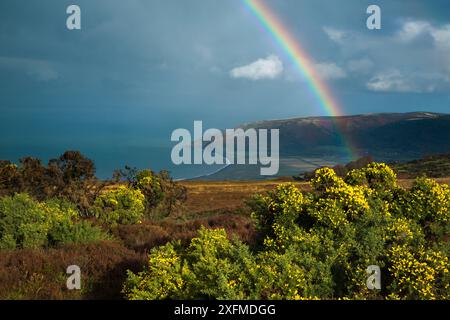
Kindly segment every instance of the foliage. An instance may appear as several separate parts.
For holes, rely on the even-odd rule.
[[[207,298],[228,299],[240,299],[244,297],[242,291],[249,290],[248,286],[251,282],[248,277],[248,268],[254,265],[252,257],[247,248],[238,242],[233,243],[228,240],[224,230],[212,230],[200,229],[198,238],[194,238],[185,252],[179,243],[169,243],[152,251],[149,256],[148,269],[137,274],[129,272],[124,288],[124,293],[128,299],[164,299],[168,298],[183,299],[203,299]]]
[[[76,243],[58,242],[62,244],[52,248],[38,249],[0,250],[0,299],[119,299],[123,297],[120,293],[129,268],[134,272],[141,271],[147,260],[146,256],[150,249],[158,245],[162,245],[177,238],[184,244],[189,244],[192,238],[195,237],[200,226],[225,228],[229,234],[235,234],[245,239],[250,237],[248,228],[252,225],[251,218],[240,215],[232,215],[227,214],[180,222],[176,220],[162,221],[145,221],[141,224],[131,225],[119,225],[113,229],[116,241],[103,241],[92,243],[80,243],[80,239]],[[73,264],[80,266],[82,273],[82,285],[81,290],[67,290],[65,285],[67,278],[66,267]],[[78,223],[84,224],[82,220]],[[91,235],[90,231],[87,236]]]
[[[373,158],[370,156],[365,156],[350,162],[345,165],[339,164],[331,168],[335,173],[339,177],[345,177],[350,171],[354,170],[358,170],[364,168],[369,164],[373,163]],[[316,176],[316,170],[308,172],[306,172],[300,175],[292,177],[296,180],[303,181],[308,181],[312,179]],[[319,170],[323,168],[317,169]]]
[[[0,243],[0,247],[4,249],[13,249],[17,247],[22,248],[35,248],[43,246],[47,244],[49,230],[54,226],[60,216],[58,215],[51,215],[49,210],[43,205],[37,202],[25,194],[17,194],[12,197],[5,197],[0,200],[0,232],[1,238]]]
[[[144,202],[145,198],[141,191],[132,189],[125,186],[120,186],[112,190],[106,192],[97,197],[94,203],[94,207],[93,208],[95,216],[108,225],[125,224],[135,224],[140,222],[144,214]]]
[[[88,221],[83,220],[79,222],[74,224],[59,224],[54,227],[50,234],[50,239],[51,243],[61,245],[69,244],[74,243],[87,243],[100,241],[107,240],[112,240],[113,238],[101,228],[92,224],[92,223]]]
[[[76,204],[81,213],[86,214],[102,186],[95,177],[95,167],[93,161],[87,158],[77,151],[67,151],[58,158],[50,160],[47,166],[44,166],[39,159],[28,157],[21,159],[18,166],[7,161],[0,161],[0,196],[12,196],[16,193],[27,193],[37,200],[42,201],[54,198],[64,198]]]
[[[253,249],[237,241],[229,241],[224,230],[202,230],[186,249],[179,243],[171,243],[152,250],[148,266],[143,272],[136,274],[130,272],[124,287],[125,296],[130,299],[313,299],[448,299],[450,294],[449,257],[449,213],[450,193],[448,187],[427,179],[418,179],[411,189],[404,189],[397,185],[396,176],[392,169],[385,164],[371,163],[360,169],[352,169],[343,177],[339,177],[332,169],[324,168],[317,171],[311,182],[312,191],[305,194],[292,184],[284,184],[265,195],[256,195],[251,204],[259,241]],[[380,266],[382,274],[382,290],[368,290],[366,283],[367,277],[366,268],[371,265]]]
[[[441,222],[446,223],[450,222],[450,188],[446,185],[441,185],[432,179],[418,178],[404,200],[404,205],[405,215],[423,223],[427,222],[431,223],[436,222]]]
[[[141,170],[136,175],[136,179],[134,187],[139,190],[145,195],[146,203],[146,208],[154,208],[162,201],[164,197],[164,193],[161,178],[152,171],[150,170]]]
[[[174,182],[167,171],[161,171],[160,173],[156,173],[151,170],[147,169],[139,171],[139,170],[127,166],[124,170],[115,171],[114,178],[117,182],[124,179],[128,182],[129,187],[142,192],[145,197],[145,202],[146,214],[150,216],[155,216],[159,214],[163,216],[170,216],[176,208],[187,199],[186,188],[175,182]]]
[[[109,238],[104,231],[85,222],[78,222],[79,215],[74,205],[62,200],[53,199],[46,202],[39,202],[33,199],[28,194],[17,194],[11,197],[6,197],[0,198],[0,249],[31,248],[36,248],[68,243],[86,242],[100,240]]]
[[[450,275],[448,270],[450,263],[449,258],[441,252],[420,247],[416,250],[412,250],[405,245],[395,245],[390,250],[388,254],[390,261],[390,266],[389,270],[392,274],[393,280],[390,286],[392,292],[388,298],[395,299],[403,298],[410,299],[450,299]]]
[[[198,229],[202,226],[209,228],[224,228],[230,236],[236,236],[241,240],[247,243],[253,243],[255,234],[253,221],[250,217],[228,213],[218,215],[190,220],[186,221],[170,220],[145,221],[141,224],[131,225],[118,225],[112,229],[112,233],[116,238],[121,240],[127,247],[140,252],[148,252],[151,248],[162,245],[174,240],[180,240],[183,245],[189,244],[192,238],[196,237]]]

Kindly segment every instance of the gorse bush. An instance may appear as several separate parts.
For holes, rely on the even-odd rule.
[[[229,241],[224,230],[201,230],[198,237],[193,239],[187,248],[176,242],[152,250],[147,269],[137,274],[129,273],[123,292],[128,299],[319,299],[450,299],[449,253],[450,192],[448,187],[427,179],[418,179],[410,189],[405,189],[397,185],[395,173],[385,164],[372,163],[363,168],[350,170],[344,177],[339,177],[332,169],[324,168],[317,171],[311,182],[312,191],[305,194],[292,184],[281,185],[266,195],[257,195],[250,203],[255,221],[259,240],[252,249],[236,240]],[[382,274],[382,290],[368,290],[366,282],[368,276],[365,269],[372,265],[380,266]]]
[[[370,164],[374,163],[373,157],[369,156],[365,156],[356,160],[352,161],[345,165],[339,164],[332,168],[336,175],[340,177],[344,177],[351,171],[358,169],[362,169],[366,167]],[[302,181],[310,180],[316,176],[316,170],[312,171],[303,173],[300,175],[292,177],[296,180],[304,180]]]
[[[188,248],[185,251],[179,243],[169,243],[152,251],[149,257],[149,267],[147,271],[136,274],[130,272],[124,288],[124,293],[128,299],[164,299],[168,298],[183,299],[206,299],[210,298],[225,299],[244,299],[248,293],[244,294],[243,291],[252,290],[253,283],[247,268],[251,266],[256,266],[254,259],[247,247],[236,241],[232,243],[228,240],[224,230],[211,230],[201,229],[198,238],[194,238]]]
[[[125,170],[116,171],[113,178],[117,181],[125,179],[127,182],[130,188],[141,191],[145,198],[145,211],[147,216],[161,216],[165,217],[171,215],[175,209],[177,207],[187,199],[187,192],[185,187],[173,181],[168,172],[166,171],[161,171],[160,173],[156,173],[151,170],[147,169],[139,171],[135,168],[125,167]]]
[[[74,205],[62,200],[53,199],[45,202],[38,202],[26,194],[17,194],[13,196],[0,198],[0,249],[33,248],[37,248],[68,243],[85,242],[107,239],[109,237],[104,231],[85,222],[78,222],[79,214]]]
[[[388,254],[390,265],[389,270],[393,279],[389,288],[392,293],[388,297],[392,299],[400,299],[404,297],[411,299],[450,299],[450,275],[448,270],[450,263],[448,257],[442,252],[436,250],[419,247],[416,251],[406,245],[396,245],[391,247]]]
[[[404,197],[404,205],[405,215],[423,223],[443,222],[444,223],[450,221],[450,188],[446,185],[441,185],[432,179],[418,178],[409,193]]]
[[[152,171],[147,169],[137,172],[134,187],[139,190],[145,195],[146,202],[146,208],[149,209],[156,207],[164,198],[164,193],[162,179]]]
[[[38,203],[26,194],[18,194],[12,197],[5,197],[0,199],[0,247],[4,249],[27,248],[37,248],[47,244],[49,230],[54,226],[60,216],[48,214],[52,211],[46,209],[45,205]]]
[[[145,198],[141,191],[132,189],[125,186],[120,186],[112,190],[106,192],[97,197],[94,203],[94,208],[93,208],[95,216],[108,225],[125,224],[134,224],[140,222],[143,217],[145,208],[144,205]]]

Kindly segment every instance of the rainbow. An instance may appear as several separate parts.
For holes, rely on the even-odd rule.
[[[315,69],[311,59],[305,50],[271,9],[261,0],[242,0],[245,5],[259,21],[265,30],[269,32],[279,46],[283,49],[306,80],[310,90],[315,96],[327,114],[334,117],[339,117],[343,115],[342,109],[325,82],[321,78]],[[350,137],[345,136],[343,128],[343,124],[339,121],[339,118],[335,118],[336,127],[340,133],[340,137],[351,159],[357,157],[357,152],[352,143]]]

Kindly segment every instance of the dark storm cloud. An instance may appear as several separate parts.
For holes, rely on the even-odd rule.
[[[82,31],[66,30],[66,9],[73,1],[50,1],[3,0],[0,4],[0,106],[5,122],[0,133],[4,136],[15,132],[24,139],[54,137],[56,133],[71,139],[89,141],[94,136],[103,141],[112,136],[131,137],[122,143],[140,143],[136,137],[151,136],[145,143],[155,143],[156,137],[166,138],[174,128],[190,126],[195,119],[204,120],[207,126],[226,127],[253,120],[325,114],[288,57],[239,0],[190,1],[158,0],[139,1],[83,0],[74,1],[82,10]],[[445,111],[449,100],[450,49],[446,45],[450,28],[450,4],[446,1],[340,1],[322,0],[309,1],[281,0],[268,3],[309,53],[317,69],[342,104],[346,113],[418,110]],[[273,77],[232,77],[230,72],[267,58],[277,56],[281,63]],[[382,7],[383,27],[381,31],[368,31],[365,26],[367,5],[377,3]]]

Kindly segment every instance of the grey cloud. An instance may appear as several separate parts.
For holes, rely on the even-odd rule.
[[[375,76],[366,84],[368,89],[378,92],[416,93],[432,93],[434,92],[448,90],[448,86],[450,82],[450,77],[441,74],[431,73],[410,73],[406,74],[394,69],[381,72]]]
[[[347,77],[347,73],[339,66],[332,62],[324,62],[320,63],[315,63],[315,68],[321,78],[325,80],[329,80],[342,79]]]
[[[349,72],[361,74],[369,74],[375,67],[375,63],[370,59],[366,57],[364,58],[356,59],[348,61],[347,66],[347,70],[348,68]]]
[[[396,29],[391,32],[380,33],[375,36],[373,33],[327,27],[323,30],[330,40],[339,46],[340,52],[337,61],[343,61],[349,74],[354,80],[365,83],[365,87],[371,91],[380,92],[419,93],[450,92],[448,80],[450,76],[450,24],[436,25],[425,20],[400,19]]]
[[[0,56],[0,69],[9,69],[16,70],[39,81],[47,81],[54,80],[58,78],[58,73],[54,67],[50,62],[41,60],[22,58],[8,57]]]

